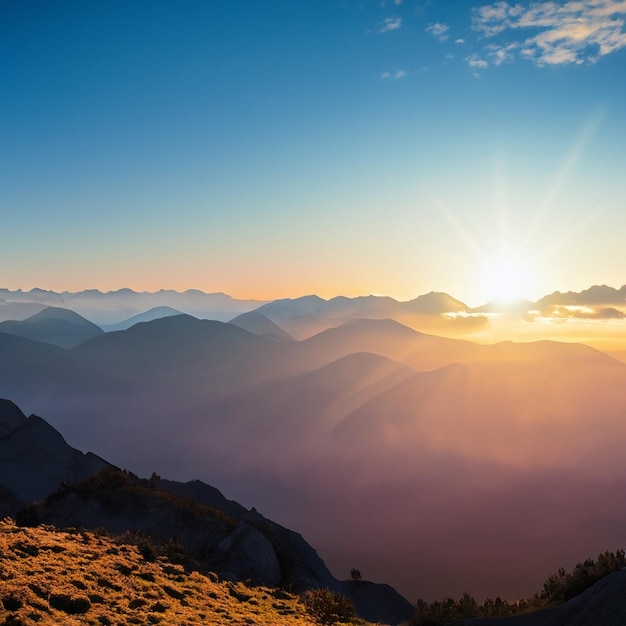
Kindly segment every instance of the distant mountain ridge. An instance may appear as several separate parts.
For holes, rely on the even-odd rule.
[[[136,292],[127,288],[108,292],[93,290],[58,293],[37,288],[29,291],[0,289],[0,320],[21,321],[48,306],[71,309],[108,331],[125,329],[134,323],[181,312],[202,319],[230,321],[257,333],[277,336],[286,335],[299,341],[355,318],[383,319],[388,318],[427,332],[452,336],[469,336],[489,330],[492,320],[502,316],[526,325],[547,318],[556,320],[626,320],[626,285],[618,289],[604,285],[596,285],[580,292],[555,292],[534,302],[520,299],[514,302],[491,301],[473,308],[443,292],[430,292],[405,302],[386,296],[336,297],[325,299],[315,295],[278,299],[270,302],[236,299],[223,293],[205,293],[198,290],[178,291]],[[256,316],[244,316],[254,311]]]
[[[153,308],[167,306],[199,318],[214,319],[225,321],[239,314],[256,308],[265,302],[254,300],[238,300],[223,293],[206,293],[193,289],[182,292],[171,290],[162,290],[155,292],[137,292],[127,288],[106,292],[93,289],[76,292],[56,292],[36,288],[29,291],[0,289],[0,319],[8,319],[3,312],[4,307],[10,307],[13,312],[17,311],[17,306],[35,303],[45,306],[68,308],[97,324],[116,324],[135,315],[142,314]]]

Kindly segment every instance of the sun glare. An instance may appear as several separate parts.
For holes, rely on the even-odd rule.
[[[529,265],[525,260],[509,256],[502,256],[485,262],[482,274],[482,291],[487,300],[503,303],[509,303],[526,298],[531,284],[531,273]]]

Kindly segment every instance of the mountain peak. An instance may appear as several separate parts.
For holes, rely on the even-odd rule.
[[[0,399],[0,439],[3,439],[24,423],[27,418],[22,412],[17,405],[9,400],[4,399]]]

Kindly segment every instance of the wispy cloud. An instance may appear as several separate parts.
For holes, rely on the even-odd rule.
[[[398,17],[389,17],[384,20],[378,24],[375,30],[379,34],[388,32],[399,29],[402,23],[402,18]]]
[[[516,42],[504,45],[495,45],[491,44],[486,47],[486,55],[493,64],[497,66],[505,62],[513,60],[520,47]]]
[[[431,23],[425,30],[431,34],[440,41],[447,41],[448,37],[447,31],[449,30],[449,26],[444,23]]]
[[[626,14],[626,0],[569,0],[563,3],[551,1],[537,2],[527,7],[501,0],[492,4],[474,8],[472,28],[488,37],[512,35],[513,31],[526,32],[531,36],[501,43],[493,43],[486,47],[483,61],[497,65],[517,57],[529,60],[539,66],[591,63],[626,46],[626,33],[624,29]]]
[[[550,321],[583,320],[622,320],[626,319],[626,314],[621,310],[615,307],[566,306],[556,306],[556,305],[541,311],[529,311],[526,316],[527,321],[537,321],[541,322]]]
[[[394,72],[384,72],[381,74],[381,78],[386,79],[393,79],[397,80],[405,77],[407,73],[403,70],[398,70]]]
[[[472,54],[465,59],[471,69],[476,70],[480,70],[488,68],[488,62],[481,58],[476,54]]]

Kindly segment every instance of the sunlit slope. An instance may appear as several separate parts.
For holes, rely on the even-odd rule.
[[[213,573],[186,572],[182,565],[173,563],[164,557],[147,560],[137,546],[124,544],[106,535],[83,531],[64,532],[48,526],[33,528],[18,528],[8,518],[0,522],[0,562],[3,572],[0,588],[3,604],[0,615],[5,623],[53,626],[60,624],[70,625],[127,623],[140,624],[242,624],[306,626],[313,620],[298,597],[279,590],[221,581]]]

